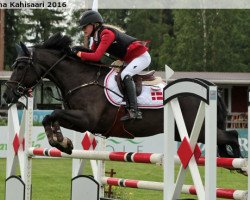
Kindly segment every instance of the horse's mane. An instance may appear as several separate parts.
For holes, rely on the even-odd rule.
[[[59,32],[53,35],[47,40],[41,44],[35,46],[36,48],[40,48],[51,49],[62,51],[68,51],[70,48],[71,43],[72,45],[72,40],[69,36],[65,35],[63,35]]]
[[[66,35],[62,35],[62,33],[58,32],[50,37],[50,38],[41,44],[36,45],[34,46],[35,48],[46,49],[57,50],[61,52],[61,53],[65,53],[70,57],[75,60],[82,62],[84,62],[72,52],[70,45],[72,44],[72,38]],[[78,49],[78,51],[92,52],[91,50],[81,46],[76,46],[72,48]],[[102,63],[100,62],[96,62],[100,64]],[[92,64],[90,63],[89,63],[90,65]]]

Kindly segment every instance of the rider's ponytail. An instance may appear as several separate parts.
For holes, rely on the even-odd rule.
[[[121,27],[114,25],[108,24],[104,24],[105,27],[111,28],[123,33],[125,33],[125,29],[124,31]]]

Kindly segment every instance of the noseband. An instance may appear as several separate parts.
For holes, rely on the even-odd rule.
[[[29,67],[33,67],[33,59],[31,57],[23,56],[17,58],[14,63],[11,67],[11,68],[15,69],[17,66],[19,62],[23,62],[27,63],[24,70],[25,70],[25,74],[24,72],[23,74],[20,81],[14,81],[10,80],[6,81],[5,85],[18,97],[20,97],[28,92],[29,89],[24,86],[23,85],[22,83]],[[9,84],[15,84],[18,86],[15,88],[11,87]]]
[[[67,56],[65,53],[61,58],[54,63],[38,80],[37,78],[35,85],[31,86],[33,87],[27,88],[27,87],[23,85],[23,81],[26,75],[27,71],[28,68],[33,67],[35,71],[39,78],[39,76],[33,64],[33,60],[32,56],[28,57],[29,56],[25,56],[19,57],[17,58],[12,66],[13,69],[15,69],[20,62],[26,62],[27,64],[25,67],[25,72],[24,72],[20,81],[12,81],[10,80],[5,83],[6,86],[18,97],[20,97],[24,95],[29,93],[29,91],[32,91],[36,86],[42,82],[45,77],[49,74],[51,70]],[[16,84],[17,86],[15,89],[8,84]]]

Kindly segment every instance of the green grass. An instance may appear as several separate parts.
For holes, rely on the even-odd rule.
[[[32,183],[32,200],[70,200],[71,176],[71,159],[33,159]],[[115,177],[122,178],[142,180],[155,181],[162,182],[163,173],[162,166],[146,164],[125,163],[119,162],[106,162],[106,171],[109,171],[112,167],[116,173]],[[155,191],[138,189],[124,188],[113,187],[113,191],[123,200],[158,200],[163,199],[163,195],[161,191]],[[247,177],[221,168],[217,168],[218,180],[218,187],[233,188],[247,190]],[[0,200],[4,200],[5,176],[5,159],[0,159]],[[192,181],[188,173],[185,183],[188,184],[192,184]],[[90,166],[87,164],[85,174],[91,174]],[[195,196],[182,195],[182,197],[191,197],[195,198]],[[200,169],[201,173],[204,173],[202,166]]]

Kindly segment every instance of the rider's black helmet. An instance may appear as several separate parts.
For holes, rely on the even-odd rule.
[[[91,10],[87,10],[89,11],[85,11],[82,15],[80,19],[80,27],[83,28],[83,27],[88,25],[89,24],[99,23],[101,24],[103,23],[103,19],[99,12],[98,12]]]

